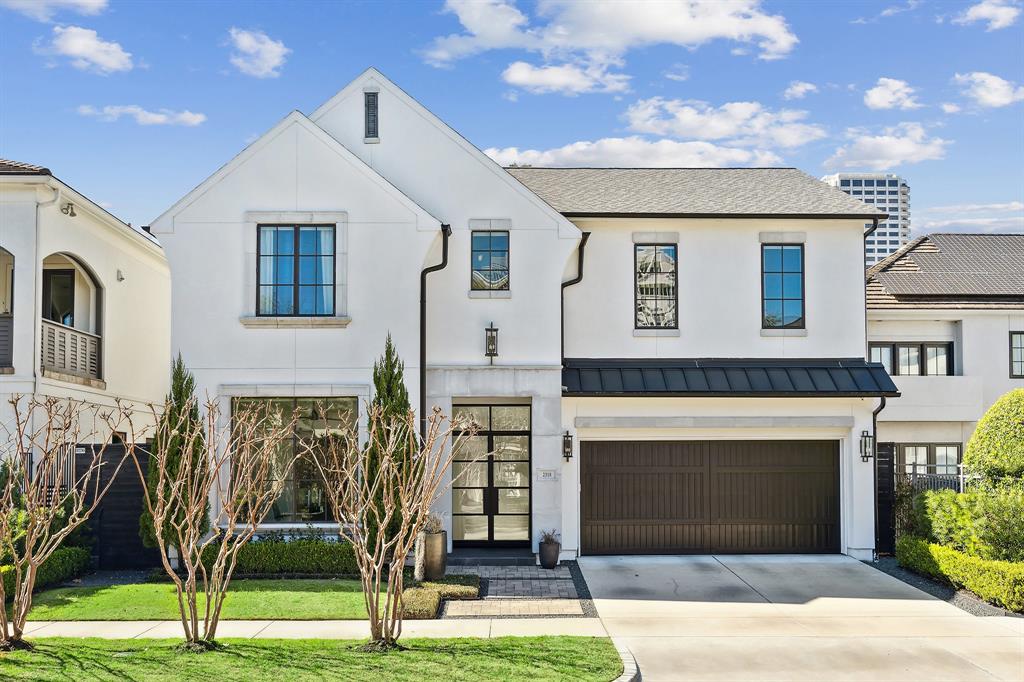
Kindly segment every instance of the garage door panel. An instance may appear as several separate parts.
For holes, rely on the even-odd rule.
[[[747,552],[835,552],[839,550],[838,443],[834,441],[758,441],[586,442],[581,443],[582,475],[581,508],[582,551],[587,554]]]

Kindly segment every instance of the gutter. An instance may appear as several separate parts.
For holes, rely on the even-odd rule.
[[[447,267],[448,261],[448,246],[452,230],[449,224],[441,224],[442,238],[442,261],[438,264],[422,268],[420,282],[420,315],[419,382],[419,416],[421,441],[425,440],[427,420],[426,407],[426,354],[427,332],[427,275],[432,272],[438,271]]]
[[[40,253],[41,209],[58,204],[62,196],[62,186],[58,183],[54,183],[52,177],[46,182],[46,186],[54,192],[53,199],[37,203],[36,212],[35,239],[33,261],[36,265],[34,275],[34,311],[33,338],[34,342],[33,379],[33,394],[39,394],[39,379],[41,371],[40,359],[41,355],[41,322],[40,324],[42,305],[42,284],[43,276],[42,257]],[[14,302],[12,299],[12,313]]]
[[[878,540],[880,529],[880,521],[878,513],[878,463],[877,452],[878,448],[877,429],[877,416],[886,406],[886,396],[883,395],[877,408],[872,413],[872,436],[874,440],[875,454],[873,458],[873,488],[874,504],[875,526],[875,535],[874,558],[877,559],[878,555]]]
[[[564,291],[568,287],[579,283],[583,280],[584,272],[584,268],[585,248],[591,234],[590,232],[583,232],[580,244],[577,252],[578,256],[577,273],[576,277],[567,281],[561,283],[560,302],[561,338],[561,364],[564,365],[565,353]]]

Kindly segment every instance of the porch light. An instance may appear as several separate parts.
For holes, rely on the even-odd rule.
[[[491,365],[494,361],[493,359],[498,356],[498,328],[494,327],[493,322],[491,322],[489,327],[485,328],[485,356],[490,358]]]
[[[862,461],[867,462],[874,457],[875,451],[875,436],[864,429],[861,434],[860,443],[860,452]]]
[[[568,463],[571,460],[573,455],[573,436],[567,429],[563,437],[563,456]]]
[[[76,217],[76,213],[74,209],[74,205],[69,201],[65,206],[61,207],[61,212],[65,215],[72,217]]]

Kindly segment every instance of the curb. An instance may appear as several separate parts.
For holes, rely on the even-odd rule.
[[[642,678],[640,670],[632,653],[622,642],[615,638],[612,640],[623,664],[624,669],[622,674],[612,682],[640,682]]]

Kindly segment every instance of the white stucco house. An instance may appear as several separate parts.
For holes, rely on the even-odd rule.
[[[108,407],[118,398],[138,408],[137,419],[140,430],[151,421],[149,405],[162,405],[168,389],[170,358],[170,271],[161,247],[151,236],[124,223],[51,173],[47,168],[0,159],[0,420],[8,429],[13,423],[13,411],[8,401],[13,394],[66,397]],[[106,438],[97,425],[97,438]]]
[[[310,418],[365,417],[373,365],[389,332],[406,364],[406,381],[415,407],[473,415],[483,428],[470,448],[489,454],[484,461],[455,463],[458,482],[439,503],[453,546],[536,549],[541,530],[559,530],[565,558],[597,553],[840,552],[868,558],[874,549],[873,464],[861,460],[859,446],[883,397],[898,394],[881,365],[866,363],[863,270],[863,224],[883,214],[794,169],[503,169],[375,69],[369,69],[309,115],[294,111],[151,223],[173,270],[172,345],[195,373],[198,391],[219,397],[227,415],[238,401],[269,400],[310,410]],[[313,471],[298,468],[267,524],[284,527],[328,522],[330,514]]]
[[[920,237],[870,269],[867,274],[867,310],[871,360],[882,363],[903,394],[878,415],[878,442],[894,444],[897,467],[911,468],[915,464],[919,473],[954,474],[978,420],[996,399],[1009,390],[1024,387],[1024,234],[932,234]]]

